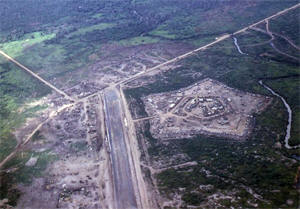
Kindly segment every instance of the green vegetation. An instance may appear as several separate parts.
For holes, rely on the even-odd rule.
[[[104,23],[100,23],[100,24],[89,26],[90,27],[81,28],[78,30],[69,34],[68,33],[68,37],[74,36],[83,35],[86,33],[91,32],[95,30],[102,30],[113,27],[114,25],[115,24]]]
[[[286,14],[275,19],[270,21],[270,30],[277,33],[287,37],[288,38],[292,41],[298,46],[300,45],[300,39],[299,35],[300,27],[299,23],[300,13],[300,8],[298,8]]]
[[[146,36],[140,36],[138,37],[131,38],[129,39],[125,39],[118,42],[120,44],[126,46],[132,46],[144,44],[156,43],[159,42],[160,39],[156,38],[154,38]]]
[[[203,200],[202,196],[200,195],[202,194],[196,193],[186,193],[182,196],[182,200],[186,202],[187,204],[194,205],[199,205]]]
[[[275,1],[270,4],[263,2],[257,2],[253,4],[240,1],[234,2],[220,1],[199,1],[187,0],[184,4],[180,1],[167,0],[161,1],[155,0],[147,1],[141,0],[128,2],[119,0],[114,1],[106,0],[100,2],[96,1],[83,2],[72,0],[67,2],[43,0],[39,4],[19,2],[12,2],[8,5],[0,2],[0,18],[6,24],[1,24],[0,38],[2,38],[0,49],[15,57],[26,66],[35,71],[48,80],[56,78],[64,81],[64,85],[74,85],[81,80],[82,69],[96,61],[90,57],[102,58],[107,50],[103,45],[109,43],[119,43],[125,47],[156,42],[185,40],[198,46],[207,43],[221,34],[234,31],[246,25],[294,4],[294,0],[281,2]],[[24,11],[22,19],[18,11]],[[73,75],[69,76],[70,71]]]
[[[274,152],[273,144],[276,138],[276,134],[282,134],[284,130],[284,122],[280,113],[284,108],[278,100],[272,107],[262,114],[256,117],[256,126],[253,134],[249,140],[240,143],[226,139],[211,137],[200,136],[190,139],[173,140],[167,145],[159,144],[159,150],[164,150],[151,157],[159,156],[159,159],[169,159],[174,153],[184,153],[188,155],[190,161],[197,161],[198,165],[175,170],[169,169],[158,174],[157,178],[162,193],[169,197],[172,193],[180,191],[180,188],[185,188],[185,192],[182,197],[186,204],[198,205],[201,201],[205,201],[208,196],[217,192],[220,192],[226,195],[231,192],[236,191],[242,191],[235,194],[236,201],[232,202],[218,202],[224,206],[231,206],[250,207],[246,201],[255,201],[259,208],[273,208],[280,207],[287,208],[292,206],[285,205],[287,199],[291,199],[295,202],[292,208],[296,208],[299,201],[299,197],[297,192],[294,188],[294,180],[298,165],[286,159],[282,158],[280,152]],[[248,192],[244,190],[244,187],[249,187],[256,193],[260,195],[270,202],[258,201]],[[200,189],[198,185],[210,186],[209,189]],[[200,193],[201,197],[195,198]],[[278,190],[281,192],[269,192]],[[205,170],[209,172],[208,176]]]
[[[17,187],[15,183],[14,184],[15,180],[13,177],[13,176],[2,174],[0,174],[0,198],[3,199],[7,198],[9,200],[8,204],[12,206],[16,206],[18,198],[19,198],[21,194]]]
[[[240,143],[227,139],[199,135],[191,139],[169,140],[168,143],[163,143],[152,137],[149,128],[149,123],[145,123],[142,134],[146,139],[149,146],[147,151],[152,161],[171,159],[175,154],[186,154],[189,161],[196,161],[199,165],[176,169],[168,169],[156,175],[161,193],[171,199],[175,193],[181,194],[186,205],[199,205],[203,201],[205,202],[210,195],[218,192],[225,195],[231,193],[235,197],[235,201],[221,200],[217,202],[226,208],[233,207],[254,207],[248,202],[257,203],[259,208],[297,208],[299,204],[299,195],[295,187],[295,177],[299,163],[291,160],[293,155],[299,155],[299,150],[288,150],[283,148],[275,148],[274,144],[284,140],[288,116],[285,108],[281,100],[273,96],[257,82],[261,79],[274,90],[286,98],[293,111],[293,120],[290,144],[294,145],[299,144],[299,107],[300,103],[299,92],[299,63],[283,56],[274,51],[270,44],[256,45],[268,41],[270,38],[264,34],[254,31],[249,31],[249,33],[239,34],[237,38],[241,48],[248,55],[240,55],[234,45],[233,40],[229,39],[218,44],[205,51],[189,57],[176,63],[181,67],[154,76],[155,82],[139,87],[125,90],[128,100],[133,102],[131,113],[139,113],[140,117],[146,115],[143,104],[140,98],[149,94],[169,91],[185,87],[206,77],[212,78],[222,82],[229,86],[245,91],[261,94],[273,97],[273,102],[263,113],[255,115],[254,128],[252,135],[246,140]],[[268,202],[257,200],[246,188],[250,188]],[[200,189],[199,185],[209,186],[209,189]],[[293,205],[287,205],[287,199],[293,200]],[[199,72],[203,76],[193,76]],[[261,54],[268,53],[268,57]],[[205,170],[209,172],[208,176]]]
[[[17,141],[12,132],[27,120],[25,118],[34,117],[37,112],[47,107],[45,106],[38,105],[36,106],[24,106],[25,103],[32,101],[48,94],[52,91],[49,88],[45,86],[14,65],[7,62],[4,58],[0,57],[0,134],[0,160],[3,160],[6,156],[10,154],[17,144]],[[17,171],[12,173],[0,172],[0,199],[9,198],[9,204],[14,206],[20,194],[16,186],[16,182],[22,182],[27,183],[31,182],[33,176],[41,175],[41,171],[45,169],[46,161],[50,160],[46,154],[39,154],[35,153],[34,156],[40,155],[39,159],[34,169],[25,167],[24,164],[32,153],[23,152],[15,159],[22,159],[22,163],[20,160],[14,160],[10,161],[6,168],[14,169],[17,165]]]
[[[155,30],[149,33],[149,35],[152,35],[161,37],[169,39],[175,39],[176,37],[175,35],[167,33],[169,32],[164,30],[158,28],[158,29]],[[161,25],[160,27],[162,27]]]
[[[253,48],[260,48],[264,45],[268,45],[271,38],[270,36],[264,33],[253,30],[249,30],[252,32],[250,33],[245,33],[239,34],[238,39],[238,43],[242,50],[250,50]],[[262,30],[266,30],[265,25],[266,24],[259,24],[262,25]],[[264,44],[262,45],[260,44]]]
[[[19,127],[28,117],[33,117],[36,112],[40,110],[46,108],[43,106],[27,107],[20,109],[26,102],[29,102],[36,98],[39,98],[46,95],[51,92],[50,89],[39,82],[14,65],[7,62],[4,58],[0,57],[0,77],[1,75],[0,84],[0,160],[6,157],[17,144],[16,140],[12,133],[12,131]]]
[[[296,77],[291,77],[282,79],[270,80],[266,81],[266,84],[272,88],[272,89],[276,89],[277,92],[285,98],[293,111],[292,118],[293,118],[292,125],[291,133],[291,137],[289,141],[291,145],[295,145],[300,144],[300,98],[299,94],[300,90],[300,77],[298,76],[294,76]]]
[[[8,42],[1,44],[0,43],[0,48],[6,53],[10,56],[15,57],[20,56],[25,49],[27,48],[31,48],[34,44],[40,43],[46,40],[48,40],[54,38],[55,34],[48,34],[46,35],[41,32],[35,32],[33,33],[32,33],[24,35],[22,39],[15,41]]]
[[[70,146],[73,151],[76,152],[87,150],[88,146],[87,148],[87,143],[84,141],[80,141],[78,142],[72,143],[71,146]]]
[[[267,14],[275,13],[278,8],[281,7],[283,2],[273,1],[271,7],[269,2],[256,2],[253,4],[250,2],[238,2],[214,1],[216,2],[208,1],[204,1],[196,3],[190,5],[186,5],[184,10],[178,10],[178,8],[165,6],[161,10],[171,12],[170,17],[149,34],[152,35],[168,39],[188,39],[197,37],[199,38],[216,37],[226,33],[231,33],[237,30],[261,19]],[[295,2],[285,2],[286,6],[295,4]],[[256,15],[253,15],[254,11]]]
[[[21,194],[16,185],[18,183],[22,183],[26,185],[32,183],[33,179],[43,176],[48,164],[53,161],[57,159],[57,157],[47,151],[43,152],[22,151],[17,154],[13,159],[6,164],[4,170],[9,168],[14,171],[8,172],[0,172],[0,199],[6,198],[9,200],[8,204],[12,206],[16,206],[18,198]],[[25,166],[26,162],[32,157],[37,158],[36,163],[32,166]]]
[[[207,43],[214,41],[216,39],[213,37],[211,37],[207,36],[209,37],[204,37],[196,38],[193,40],[189,42],[192,43],[194,46],[199,47],[203,46]]]
[[[102,13],[98,13],[91,16],[94,18],[95,18],[99,19],[103,17],[103,14]]]
[[[11,175],[15,178],[16,182],[27,184],[31,183],[34,177],[39,177],[43,175],[43,171],[46,169],[48,164],[53,161],[57,159],[57,157],[49,152],[50,151],[40,152],[23,151],[19,153],[18,153],[15,158],[14,158],[6,164],[5,168],[17,168],[19,172],[11,172],[13,173],[9,175]],[[31,157],[37,158],[37,162],[32,166],[27,166],[25,165]]]
[[[86,1],[70,0],[66,1],[56,0],[40,0],[38,4],[33,1],[0,1],[0,8],[0,49],[17,59],[17,60],[60,88],[77,84],[88,72],[84,69],[111,54],[108,45],[117,44],[122,47],[136,46],[144,44],[186,42],[198,47],[207,43],[225,33],[230,33],[283,9],[293,5],[299,1],[223,1],[181,0],[144,0],[126,1],[120,0]],[[296,150],[289,151],[282,149],[274,152],[273,146],[275,142],[283,140],[287,114],[279,100],[275,99],[273,105],[263,114],[255,116],[255,130],[251,139],[243,143],[238,143],[225,140],[200,136],[193,139],[176,140],[168,145],[163,145],[151,136],[148,123],[143,133],[150,145],[148,152],[154,160],[181,152],[198,162],[191,172],[187,170],[167,170],[157,175],[162,193],[171,196],[171,192],[178,192],[181,187],[185,188],[182,198],[187,204],[200,205],[212,192],[219,191],[227,192],[237,187],[239,191],[236,195],[243,198],[236,204],[224,200],[220,203],[228,207],[238,204],[249,208],[247,200],[253,198],[242,186],[249,186],[271,203],[258,202],[260,207],[285,207],[284,201],[288,197],[294,200],[294,207],[299,201],[296,191],[292,188],[296,165],[282,159],[282,154],[289,157],[293,154],[298,154]],[[156,82],[138,88],[126,90],[126,97],[132,101],[131,111],[138,116],[146,116],[141,97],[153,93],[173,90],[187,86],[206,77],[218,80],[232,87],[251,92],[272,95],[258,84],[258,80],[263,79],[276,91],[285,96],[293,109],[294,116],[291,144],[299,144],[299,127],[300,122],[299,99],[296,99],[299,91],[299,63],[275,52],[269,44],[258,46],[248,46],[270,40],[266,35],[251,31],[249,34],[242,34],[238,36],[242,49],[250,56],[241,56],[229,39],[206,51],[181,61],[178,68],[155,76]],[[13,132],[28,118],[33,116],[46,106],[26,107],[26,103],[47,95],[51,90],[12,64],[0,57],[0,160],[4,159],[18,144]],[[42,175],[48,164],[57,158],[47,151],[40,153],[24,150],[6,165],[6,169],[17,169],[12,173],[0,173],[0,199],[9,198],[9,204],[14,206],[20,194],[16,188],[17,183],[30,184],[34,178]],[[287,36],[299,45],[298,9],[288,14],[270,22],[271,30]],[[293,48],[285,49],[286,41],[278,39],[275,44],[286,53],[296,54]],[[74,143],[69,146],[75,151],[86,150],[86,144]],[[214,186],[210,191],[199,191],[199,184],[210,184]],[[24,164],[32,157],[37,157],[38,161],[32,168]],[[208,169],[213,175],[210,179],[202,172],[202,168]],[[43,136],[38,132],[33,136],[34,141],[43,140]],[[271,189],[282,191],[278,193],[270,193]],[[280,80],[266,80],[280,77]]]
[[[33,135],[31,141],[36,142],[34,141],[44,140],[45,138],[44,137],[38,129]]]

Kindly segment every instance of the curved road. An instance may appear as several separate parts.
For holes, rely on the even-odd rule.
[[[300,148],[300,145],[292,146],[289,145],[290,133],[291,133],[292,115],[292,111],[289,105],[285,99],[280,95],[274,91],[268,86],[264,84],[262,80],[259,80],[259,84],[261,85],[275,96],[280,98],[284,104],[287,110],[288,114],[288,124],[286,129],[286,133],[284,143],[285,141],[285,147],[288,149],[293,149]],[[240,49],[240,48],[237,42],[237,38],[234,37],[234,43],[237,49],[240,54],[245,55]],[[273,36],[272,38],[274,38]]]
[[[207,48],[212,46],[226,39],[232,36],[228,34],[222,36],[217,38],[217,40],[210,43],[204,46],[200,47],[196,49],[174,58],[158,65],[154,67],[147,69],[146,70],[136,74],[130,78],[119,82],[114,85],[116,86],[120,84],[124,84],[134,80],[141,76],[153,71],[159,69],[159,68],[175,62],[185,58],[197,52],[206,50]],[[297,4],[289,8],[283,10],[273,15],[263,19],[255,23],[241,29],[233,33],[232,35],[236,35],[240,33],[244,32],[249,29],[258,25],[275,17],[282,15],[289,11],[297,8],[300,7],[300,3]]]
[[[122,122],[122,116],[120,108],[120,103],[119,92],[112,92],[116,90],[105,90],[105,96],[106,108],[110,109],[110,112],[114,112],[115,115],[111,115],[106,112],[106,122],[109,140],[111,144],[112,163],[114,163],[113,168],[116,204],[116,208],[137,208],[137,201],[135,196],[131,173],[127,170],[130,169],[128,158],[129,153],[124,142],[125,138],[124,129]],[[178,61],[187,57],[197,52],[206,50],[208,48],[232,36],[227,34],[206,45],[174,58],[137,74],[129,78],[114,84],[114,86],[118,86],[120,84],[127,83],[159,68]],[[23,69],[49,87],[71,101],[74,101],[74,99],[35,73],[0,50],[0,54]],[[235,35],[243,32],[265,21],[281,15],[300,6],[300,3],[279,12],[260,21],[239,30],[231,35]],[[33,134],[44,124],[42,122],[25,141],[28,142]],[[6,160],[5,162],[15,154],[21,147],[17,147]],[[100,91],[88,96],[89,97],[100,93]],[[0,164],[0,168],[4,165],[3,160]],[[80,100],[73,102],[73,105],[80,101]]]

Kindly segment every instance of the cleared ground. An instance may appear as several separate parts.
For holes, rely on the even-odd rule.
[[[199,134],[205,134],[216,135],[240,139],[246,138],[251,132],[251,118],[253,113],[257,113],[265,109],[271,100],[265,96],[252,94],[244,92],[228,87],[217,81],[209,79],[205,79],[186,88],[175,91],[150,95],[143,99],[146,111],[150,117],[151,133],[155,138],[162,139],[170,139],[190,137]]]
[[[114,198],[115,208],[125,209],[128,208],[137,208],[136,196],[135,195],[131,173],[131,169],[128,158],[128,154],[125,141],[124,129],[122,121],[125,119],[122,116],[120,98],[118,94],[117,89],[106,89],[104,93],[105,111],[107,135],[109,143],[111,156],[112,170],[113,181],[114,189]]]
[[[49,156],[55,158],[48,167],[44,176],[40,176],[29,186],[20,185],[19,189],[25,194],[20,200],[19,208],[39,208],[43,207],[54,208],[70,208],[78,206],[89,208],[134,208],[138,207],[137,197],[135,191],[136,182],[133,180],[131,163],[128,159],[130,153],[126,143],[126,124],[133,121],[125,122],[118,90],[110,88],[103,89],[120,83],[135,82],[137,86],[143,85],[134,79],[146,75],[149,71],[153,75],[162,70],[170,70],[168,66],[204,50],[230,37],[226,34],[210,44],[190,52],[190,45],[182,44],[152,44],[136,47],[121,48],[110,45],[106,46],[107,52],[86,70],[79,72],[69,72],[62,78],[50,80],[56,86],[61,87],[63,95],[69,95],[77,99],[76,103],[68,103],[68,107],[61,107],[67,102],[62,99],[53,99],[55,108],[49,112],[50,118],[45,114],[40,120],[30,121],[26,125],[27,130],[18,130],[20,142],[26,135],[26,142],[30,142],[28,146],[20,147],[13,153],[21,156],[26,155],[25,166],[21,167],[22,163],[14,162],[12,168],[6,167],[5,173],[18,171],[19,175],[25,173],[20,169],[31,170],[44,170],[47,166],[40,166],[41,161]],[[170,138],[169,134],[173,135],[182,130],[184,137],[203,133],[214,135],[222,134],[231,137],[245,137],[249,131],[251,114],[263,110],[269,101],[264,97],[234,90],[212,80],[205,80],[205,85],[199,84],[201,91],[197,86],[159,95],[150,95],[145,101],[148,105],[148,112],[156,112],[149,117],[143,119],[152,121],[150,132],[159,138]],[[185,173],[190,173],[193,166],[197,166],[199,162],[187,154],[178,153],[171,146],[163,152],[175,151],[171,158],[166,158],[162,161],[152,162],[158,164],[158,170],[147,165],[142,165],[155,174],[166,171],[168,177],[168,169],[186,169]],[[164,206],[180,205],[185,197],[175,194],[169,205],[165,200]],[[100,91],[104,92],[106,117],[104,117],[102,102],[99,96]],[[104,140],[104,118],[106,124],[108,141],[105,147],[101,145]],[[222,194],[210,195],[208,199],[228,198]],[[38,199],[34,192],[43,194],[43,198]],[[193,74],[193,79],[201,77],[201,73]],[[206,173],[207,177],[212,176],[205,169],[199,173]],[[160,103],[158,96],[168,101]],[[110,160],[106,150],[111,151]],[[145,172],[145,178],[149,178],[149,173]],[[247,27],[237,32],[245,32]],[[147,82],[155,80],[151,77]],[[220,180],[228,182],[222,178],[216,178]],[[148,144],[144,143],[146,150]],[[131,139],[136,143],[136,138]],[[156,131],[162,129],[162,133]],[[157,159],[162,157],[157,155]]]

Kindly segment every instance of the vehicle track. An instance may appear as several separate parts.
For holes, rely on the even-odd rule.
[[[122,84],[125,84],[147,74],[148,73],[157,70],[162,67],[173,63],[183,59],[197,52],[206,50],[208,48],[216,44],[229,38],[233,35],[236,35],[243,32],[264,22],[278,16],[282,15],[291,10],[298,8],[300,5],[299,3],[291,7],[283,10],[273,15],[263,19],[253,24],[241,29],[237,31],[231,35],[227,34],[220,37],[216,40],[206,45],[169,60],[160,64],[154,67],[150,68],[145,71],[138,73],[130,78],[123,80],[112,85],[114,86],[118,86]],[[106,89],[104,89],[81,99],[75,100],[68,95],[64,92],[45,80],[35,73],[2,51],[0,49],[0,54],[10,61],[17,65],[37,79],[58,93],[62,95],[69,100],[73,102],[72,104],[68,104],[70,107],[78,103],[102,92]],[[58,110],[51,113],[50,114],[49,118],[45,121],[39,124],[33,132],[21,143],[15,148],[16,149],[0,163],[0,168],[18,152],[25,144],[29,142],[33,135],[47,122],[52,118],[59,112],[63,110],[68,107],[63,107]],[[127,112],[126,117],[130,124],[134,124],[134,122],[130,116],[129,118]],[[132,147],[132,151],[138,152],[136,146]],[[142,176],[140,168],[137,172],[137,175]],[[136,137],[133,135],[131,141],[136,141]],[[125,108],[126,112],[129,111],[127,106],[123,108]],[[122,87],[120,87],[120,92],[122,92]],[[122,98],[123,101],[126,98]]]
[[[130,78],[124,80],[117,83],[113,84],[113,86],[118,86],[118,85],[127,83],[136,79],[163,66],[167,65],[191,55],[196,52],[207,49],[207,48],[220,42],[230,37],[231,36],[227,34],[210,43],[206,45],[174,58],[149,69],[143,72],[139,73],[135,75]],[[74,101],[74,99],[72,98],[64,92],[60,90],[56,87],[47,81],[42,78],[38,75],[5,53],[4,52],[0,50],[0,54],[10,61],[14,63],[33,76],[49,87],[70,100],[70,101]],[[289,8],[283,10],[273,15],[263,19],[251,25],[239,30],[232,34],[235,35],[241,33],[262,23],[275,17],[280,16],[291,10],[295,9],[299,7],[300,7],[300,3],[297,4]],[[77,100],[76,99],[74,104],[76,104],[94,96],[98,94],[104,90],[105,89],[103,89],[99,91],[86,97]],[[31,138],[37,130],[41,127],[40,125],[45,123],[43,122],[30,134]],[[7,163],[6,157],[0,164],[0,170],[2,166],[3,166],[6,161]],[[13,151],[9,156],[10,156],[17,150],[19,150],[19,147],[16,147],[16,150]],[[25,140],[27,143],[30,139],[30,137]],[[112,86],[109,86],[105,88],[108,88]]]
[[[10,61],[12,62],[24,70],[32,76],[34,77],[52,89],[58,93],[62,95],[67,99],[74,102],[74,99],[72,98],[64,92],[53,85],[47,81],[45,80],[41,77],[28,68],[17,61],[13,58],[8,55],[2,51],[0,49],[0,54]]]
[[[53,118],[59,113],[67,108],[70,108],[74,106],[75,104],[76,103],[72,103],[63,106],[57,110],[50,113],[49,117],[41,123],[27,136],[25,140],[20,142],[10,154],[0,162],[0,169],[11,159],[12,159],[17,152],[22,149],[22,147],[28,143],[36,132],[45,124],[51,120]]]
[[[284,52],[283,52],[277,48],[273,42],[270,43],[270,44],[273,49],[277,52],[283,55],[296,60],[300,60],[299,59],[295,57]],[[269,20],[266,20],[266,30],[268,35],[273,39],[275,39],[275,38],[274,34],[270,31],[269,26]]]
[[[206,50],[208,48],[212,46],[233,36],[246,31],[247,30],[258,25],[271,19],[282,15],[289,11],[297,8],[300,7],[300,3],[297,4],[289,8],[283,10],[275,14],[261,20],[255,23],[241,29],[235,32],[231,35],[227,34],[220,37],[215,41],[212,42],[206,45],[181,55],[174,58],[158,65],[148,69],[144,72],[141,72],[125,80],[119,82],[115,84],[116,86],[120,84],[125,84],[138,78],[149,73],[158,69],[161,67],[165,66],[183,59],[197,52]]]
[[[289,44],[295,48],[295,49],[300,50],[300,47],[299,47],[290,40],[289,38],[278,33],[272,32],[274,34],[277,36],[278,36],[286,40]]]

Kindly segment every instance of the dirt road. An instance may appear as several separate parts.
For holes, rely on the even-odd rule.
[[[108,130],[108,134],[111,147],[111,156],[113,172],[113,178],[115,190],[115,208],[137,208],[138,204],[136,195],[134,190],[135,186],[132,178],[138,178],[138,183],[141,182],[142,175],[140,167],[135,166],[139,163],[133,163],[137,177],[133,177],[128,157],[134,152],[135,161],[138,154],[138,147],[132,144],[137,143],[133,131],[134,131],[133,122],[128,115],[129,114],[128,107],[125,105],[125,113],[130,129],[130,134],[133,134],[130,140],[128,139],[130,147],[130,152],[127,148],[126,141],[126,133],[125,135],[122,113],[122,107],[120,96],[118,90],[108,88],[104,90],[104,100],[106,103],[106,109],[105,114],[106,120],[106,126]],[[218,38],[214,41],[206,45],[169,60],[151,68],[145,70],[129,78],[114,84],[116,86],[132,81],[150,72],[157,70],[162,67],[178,61],[187,57],[197,52],[206,50],[208,48],[218,43],[231,37],[231,35],[227,34]],[[74,101],[74,99],[47,81],[2,51],[0,51],[0,54],[9,60],[52,89],[71,101]],[[299,4],[281,11],[273,15],[262,20],[237,31],[232,35],[236,35],[245,31],[252,27],[254,27],[265,21],[281,15],[300,6],[300,2]],[[0,163],[0,168],[19,150],[21,149],[23,144],[28,142],[35,133],[46,122],[43,122],[37,126],[35,130],[28,136],[24,142],[13,151],[5,160]],[[143,192],[141,189],[143,186],[139,186],[141,197],[147,199],[147,193],[144,187]],[[149,208],[147,205],[142,203],[141,208]],[[86,98],[76,101],[73,105],[85,99]],[[89,96],[90,97],[102,91]],[[126,102],[123,101],[123,106]],[[122,100],[126,100],[123,97]]]
[[[270,43],[270,44],[273,49],[277,52],[285,56],[289,57],[293,59],[297,60],[299,59],[295,57],[288,54],[284,52],[283,52],[277,48],[273,42]],[[266,20],[266,31],[269,36],[273,39],[275,39],[274,35],[272,34],[274,33],[270,31],[269,26],[269,20]]]
[[[28,68],[17,61],[2,51],[0,49],[0,54],[10,61],[12,62],[24,70],[35,78],[37,79],[52,89],[58,93],[62,95],[67,99],[71,101],[74,101],[74,99],[72,98],[64,92],[53,85],[47,81],[45,80],[41,77]]]
[[[274,50],[278,53],[288,57],[294,59],[298,61],[299,59],[296,57],[290,55],[284,52],[283,52],[277,48],[273,42],[276,38],[274,35],[276,35],[284,39],[293,47],[298,50],[299,50],[299,46],[298,48],[292,41],[285,37],[279,34],[277,34],[271,31],[269,27],[269,20],[266,20],[266,30],[264,30],[260,28],[252,27],[251,29],[265,34],[269,35],[271,39],[269,41],[262,43],[263,44],[268,43],[269,43]],[[261,45],[261,44],[257,44],[257,45]]]
[[[159,68],[178,61],[187,57],[195,53],[196,52],[203,51],[212,46],[218,43],[231,37],[231,35],[227,34],[217,38],[218,39],[204,46],[200,47],[196,49],[174,58],[158,65],[154,67],[147,69],[144,71],[137,74],[136,74],[130,78],[119,82],[115,84],[116,86],[120,84],[124,84],[134,80],[146,74],[155,70],[159,69]],[[281,11],[273,15],[268,17],[248,26],[241,29],[233,33],[232,35],[236,35],[243,32],[264,22],[276,17],[284,14],[289,11],[297,8],[300,7],[300,3],[297,4],[291,7]]]
[[[59,113],[67,108],[73,107],[74,105],[74,103],[70,104],[68,104],[61,107],[57,110],[50,113],[49,117],[37,126],[26,138],[26,139],[19,143],[11,153],[5,158],[0,162],[0,169],[11,159],[12,159],[17,152],[25,145],[30,141],[33,136],[42,126],[48,122],[53,118]]]

